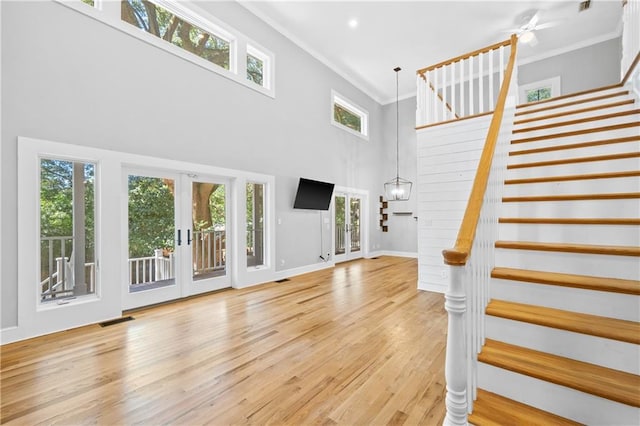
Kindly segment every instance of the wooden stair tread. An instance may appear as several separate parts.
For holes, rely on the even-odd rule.
[[[556,160],[541,161],[535,162],[511,164],[507,165],[507,169],[514,169],[534,167],[541,167],[566,164],[570,164],[601,161],[607,161],[631,158],[640,157],[640,152],[628,152],[624,153],[605,155],[601,155],[585,157],[579,157]]]
[[[477,398],[473,406],[473,413],[469,414],[468,421],[477,426],[501,426],[505,425],[516,426],[546,426],[550,425],[565,426],[576,426],[581,424],[565,418],[556,415],[481,389],[477,389]]]
[[[487,339],[478,357],[481,362],[570,388],[636,407],[640,407],[640,376],[625,372],[538,351],[497,341]]]
[[[605,95],[596,96],[591,98],[563,103],[530,110],[522,111],[516,111],[515,115],[516,117],[528,114],[536,113],[549,110],[582,104],[583,103],[590,102],[628,95],[630,93],[625,90],[621,90],[621,91]],[[520,106],[521,108],[532,104],[525,104]],[[553,99],[558,100],[558,97]]]
[[[533,202],[556,201],[568,201],[591,200],[602,200],[625,199],[635,199],[640,198],[640,193],[600,193],[596,194],[559,194],[553,195],[531,196],[505,197],[502,198],[502,202],[506,203],[509,202]]]
[[[496,241],[495,246],[497,248],[542,251],[579,253],[588,254],[601,254],[608,255],[631,256],[635,257],[640,256],[640,247],[632,246],[593,245],[569,243],[528,242],[518,241]]]
[[[587,142],[571,144],[564,144],[532,149],[513,151],[509,152],[509,156],[513,156],[533,154],[545,152],[549,152],[561,150],[577,149],[619,143],[623,143],[640,141],[640,135],[636,135],[632,136],[607,139],[596,141]]]
[[[516,129],[512,131],[513,134],[550,129],[552,128],[573,125],[614,118],[640,114],[640,109],[636,109],[632,110],[606,114],[565,121],[560,121],[543,125],[524,128],[522,129]]]
[[[568,287],[585,289],[597,291],[603,291],[634,295],[640,295],[640,281],[614,278],[560,273],[512,268],[500,267],[495,267],[491,273],[492,278],[535,283]]]
[[[570,115],[583,113],[621,106],[632,104],[635,102],[633,98],[620,101],[602,105],[598,105],[591,107],[576,109],[559,113],[551,114],[528,119],[518,120],[514,121],[514,125],[524,124],[537,121],[546,120],[554,118],[562,117]]]
[[[640,323],[636,322],[568,311],[558,309],[492,299],[485,310],[487,315],[559,329],[635,344],[640,344]]]
[[[611,89],[620,88],[623,86],[621,83],[616,83],[618,84],[609,85],[587,90],[576,92],[555,97],[538,101],[521,104],[516,106],[516,109],[518,109],[534,105],[546,104],[547,103],[559,100],[564,99],[595,93],[602,91]]]
[[[592,133],[606,132],[640,126],[640,122],[634,122],[624,123],[593,128],[570,131],[566,132],[554,133],[538,136],[511,140],[511,144],[531,142],[566,137],[575,136]]]
[[[499,218],[499,223],[509,223],[532,224],[557,224],[580,225],[627,225],[631,226],[640,225],[640,218],[539,218],[535,217],[525,218],[520,217],[516,218]]]
[[[636,177],[640,176],[640,170],[634,170],[630,171],[612,172],[603,173],[587,174],[571,175],[549,176],[531,178],[509,179],[505,180],[505,185],[518,184],[523,184],[566,181],[584,180],[607,179],[622,178],[631,177]]]

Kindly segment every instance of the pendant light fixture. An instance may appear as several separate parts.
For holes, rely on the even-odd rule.
[[[384,184],[386,199],[389,201],[404,201],[409,200],[412,187],[412,182],[399,177],[399,110],[398,103],[399,105],[398,73],[401,69],[399,66],[393,69],[396,73],[396,177]]]

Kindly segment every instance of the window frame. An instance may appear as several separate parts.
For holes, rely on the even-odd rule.
[[[249,88],[270,97],[275,99],[275,55],[245,35],[191,2],[187,0],[148,0],[186,21],[217,37],[229,42],[229,66],[228,70],[143,30],[121,19],[120,1],[96,0],[93,7],[79,0],[53,0],[57,3],[63,5],[123,32],[151,45]],[[246,53],[249,46],[254,46],[267,60],[269,85],[259,85],[246,78]]]
[[[527,100],[527,93],[532,90],[537,90],[546,88],[550,89],[551,94],[549,99],[560,96],[561,92],[561,76],[556,76],[551,78],[522,85],[519,86],[518,96],[519,95],[518,103],[521,104],[530,103]]]
[[[264,269],[270,267],[270,243],[268,234],[269,230],[268,218],[269,214],[268,210],[269,196],[269,187],[268,182],[252,179],[246,179],[244,197],[246,204],[247,194],[246,188],[248,184],[255,185],[263,185],[263,192],[262,209],[263,213],[262,224],[262,249],[263,253],[262,258],[262,263],[258,265],[249,266],[246,261],[245,264],[247,271],[254,271]],[[245,220],[245,233],[247,230],[247,225]],[[255,235],[254,237],[254,251],[255,249]],[[245,253],[247,247],[245,241]],[[245,218],[247,213],[245,210]],[[254,226],[254,232],[255,230],[255,224]]]
[[[271,67],[272,63],[271,56],[267,53],[264,52],[265,49],[258,47],[253,43],[247,43],[246,48],[246,53],[244,62],[246,67],[246,58],[250,55],[262,61],[263,65],[263,83],[264,84],[260,85],[266,89],[271,89],[271,80],[272,71]],[[247,81],[255,85],[260,86],[259,84],[247,79]],[[245,70],[245,77],[246,75],[246,68]]]
[[[369,115],[368,111],[334,90],[331,91],[330,116],[330,122],[335,126],[361,138],[369,141]],[[352,113],[360,118],[361,122],[361,131],[357,131],[335,120],[334,112],[336,104]]]

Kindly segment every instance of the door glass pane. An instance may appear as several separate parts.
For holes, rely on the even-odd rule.
[[[192,242],[192,275],[194,280],[198,280],[226,275],[226,196],[225,185],[206,182],[192,182],[192,227],[193,231]]]
[[[38,285],[41,302],[47,302],[62,298],[94,294],[96,290],[95,283],[96,274],[95,259],[95,164],[51,159],[40,159],[40,281]]]
[[[264,193],[265,184],[247,183],[246,188],[246,227],[246,238],[247,266],[252,267],[259,266],[264,264]]]
[[[359,198],[350,198],[350,251],[355,252],[360,251],[360,217],[361,203]]]
[[[149,290],[168,286],[175,285],[175,247],[174,243],[175,229],[175,183],[173,179],[133,175],[128,175],[128,244],[129,248],[128,257],[129,291],[134,292]]]
[[[346,223],[346,198],[343,196],[335,196],[335,233],[336,231],[335,240],[335,255],[340,255],[345,253],[345,245]]]

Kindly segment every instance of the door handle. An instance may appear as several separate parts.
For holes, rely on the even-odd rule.
[[[177,245],[180,246],[181,244],[181,231],[179,228],[177,231]]]
[[[187,245],[190,245],[192,241],[191,236],[191,231],[189,228],[187,231]]]

